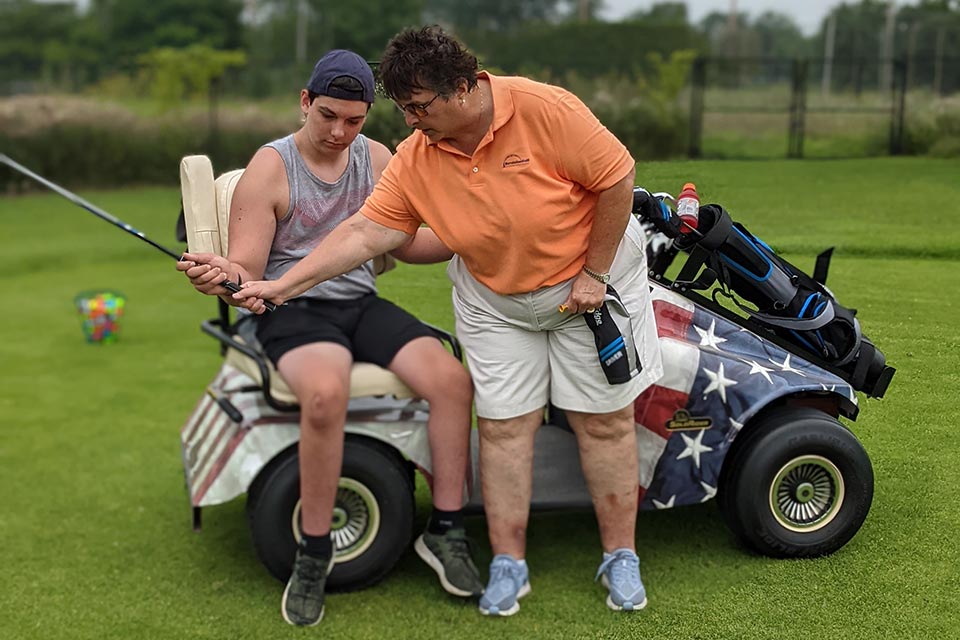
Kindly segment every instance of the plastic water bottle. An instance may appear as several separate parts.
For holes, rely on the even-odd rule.
[[[677,212],[682,222],[680,230],[682,234],[689,234],[692,230],[697,228],[700,202],[694,183],[685,183],[677,201]]]

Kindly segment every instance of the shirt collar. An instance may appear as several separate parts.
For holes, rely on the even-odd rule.
[[[486,71],[480,71],[477,75],[488,80],[490,84],[492,97],[494,105],[494,118],[491,129],[495,131],[504,125],[513,116],[515,109],[512,93],[506,83],[501,80],[498,76],[493,75]]]

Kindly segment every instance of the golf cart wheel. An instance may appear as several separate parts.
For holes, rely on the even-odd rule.
[[[415,508],[412,484],[404,462],[390,447],[372,439],[348,435],[345,442],[342,469],[333,511],[331,535],[337,561],[326,583],[329,590],[352,591],[370,586],[381,580],[394,566],[411,542]],[[253,543],[258,557],[272,575],[284,582],[289,578],[300,534],[300,478],[298,450],[294,447],[279,456],[264,469],[251,487],[248,497],[247,510]]]
[[[734,441],[733,451],[727,456],[721,476],[719,506],[730,528],[743,543],[762,554],[774,557],[807,557],[828,555],[846,544],[862,526],[870,507],[873,494],[873,470],[867,454],[855,436],[832,417],[817,410],[801,407],[781,407],[762,416]]]

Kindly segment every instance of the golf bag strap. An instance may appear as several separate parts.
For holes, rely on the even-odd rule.
[[[719,205],[705,205],[701,210],[701,216],[708,212],[714,213],[714,219],[710,228],[706,233],[701,235],[695,230],[688,235],[681,236],[675,240],[674,246],[689,253],[689,256],[676,279],[677,282],[690,283],[694,282],[702,267],[706,264],[718,275],[722,275],[720,282],[726,282],[725,266],[721,263],[715,250],[726,242],[733,227],[733,222],[728,213]]]
[[[700,248],[699,245],[694,245],[689,251],[688,257],[675,280],[682,283],[693,282],[700,271],[701,267],[710,260],[710,253]]]
[[[833,320],[835,316],[835,312],[833,304],[827,304],[821,313],[815,317],[811,318],[790,318],[770,315],[758,312],[752,312],[751,315],[758,320],[766,324],[782,327],[798,331],[809,331],[821,328]]]
[[[714,223],[704,236],[700,239],[697,245],[709,251],[714,251],[727,242],[728,237],[734,225],[733,221],[725,209],[719,205],[707,205],[700,210],[709,209],[716,211]]]
[[[855,336],[850,349],[838,359],[837,366],[843,366],[850,362],[860,351],[861,345],[869,343],[864,341],[859,321],[854,317],[852,320]],[[872,361],[872,357],[861,359],[868,362]],[[861,366],[859,361],[857,367]]]

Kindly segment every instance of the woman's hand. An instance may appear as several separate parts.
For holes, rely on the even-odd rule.
[[[241,291],[232,294],[232,298],[241,306],[257,314],[262,314],[266,309],[263,301],[268,301],[280,306],[288,299],[289,293],[281,280],[272,281],[249,281],[241,285]]]
[[[589,313],[602,305],[606,292],[606,285],[591,277],[582,271],[574,280],[568,297],[561,307],[561,311],[576,314]]]

